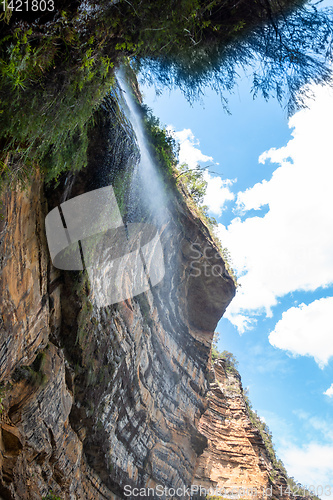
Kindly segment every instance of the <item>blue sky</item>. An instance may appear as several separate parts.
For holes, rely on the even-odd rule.
[[[251,402],[272,432],[278,457],[282,459],[290,475],[305,485],[324,488],[323,499],[331,491],[325,486],[333,485],[333,274],[333,167],[332,142],[333,91],[320,87],[314,88],[316,97],[309,105],[309,109],[300,111],[289,119],[275,100],[252,99],[249,81],[243,76],[234,94],[229,98],[230,116],[224,112],[218,96],[209,90],[201,103],[189,104],[179,91],[165,91],[158,98],[152,88],[142,86],[145,102],[164,125],[171,127],[180,143],[180,159],[191,165],[211,165],[210,169],[219,175],[207,174],[208,187],[206,201],[219,224],[218,232],[223,245],[229,249],[241,288],[216,329],[220,334],[220,349],[232,351],[238,360],[244,388],[248,386]]]

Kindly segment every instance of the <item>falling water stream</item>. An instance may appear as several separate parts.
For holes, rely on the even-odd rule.
[[[96,301],[99,306],[115,303],[137,295],[156,285],[163,279],[165,271],[163,252],[160,236],[169,221],[164,184],[159,176],[155,163],[150,153],[148,144],[145,137],[143,125],[130,89],[126,81],[123,71],[119,71],[117,78],[123,110],[135,134],[140,158],[135,158],[131,165],[127,164],[130,171],[123,171],[122,184],[128,182],[128,186],[123,186],[127,193],[127,206],[124,220],[121,219],[120,213],[116,210],[119,219],[116,230],[107,233],[107,237],[94,253],[94,265],[87,269]],[[109,195],[111,204],[116,205],[113,190]]]
[[[139,202],[143,205],[149,213],[156,224],[160,227],[167,222],[167,199],[163,182],[159,175],[154,161],[151,155],[145,135],[144,126],[136,104],[126,80],[123,70],[119,70],[117,76],[118,84],[122,91],[123,98],[126,104],[127,110],[127,116],[133,128],[136,138],[140,154],[140,160],[132,173],[131,184],[129,187],[130,195],[140,198]]]
[[[99,308],[133,297],[154,286],[162,280],[165,272],[162,243],[160,237],[170,220],[164,183],[160,177],[145,137],[143,124],[135,102],[122,70],[117,74],[118,86],[115,98],[119,103],[124,113],[119,136],[114,128],[109,131],[116,136],[111,138],[109,152],[99,168],[99,179],[105,185],[65,201],[72,185],[66,187],[64,200],[59,207],[49,213],[46,220],[48,242],[54,265],[62,269],[77,270],[86,269],[90,281],[93,299]],[[121,214],[111,177],[117,172],[120,176],[121,190],[126,193],[125,211]],[[109,117],[114,117],[112,109],[106,110],[110,113]],[[133,147],[133,139],[137,141],[137,148]],[[66,227],[62,225],[61,215],[65,221]]]

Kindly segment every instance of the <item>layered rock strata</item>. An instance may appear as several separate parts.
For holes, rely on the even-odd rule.
[[[95,176],[96,158],[114,160],[113,150],[118,154],[118,175],[136,155],[127,126],[122,126],[110,115],[103,123],[102,135],[108,126],[107,141],[101,143],[99,132],[93,132],[90,150],[90,167],[75,179],[73,190],[45,191],[38,175],[25,191],[4,192],[4,217],[1,224],[1,298],[0,367],[3,402],[0,449],[0,497],[6,499],[40,499],[52,494],[72,500],[125,498],[123,488],[164,486],[176,488],[191,484],[196,461],[207,445],[207,440],[196,426],[206,407],[205,395],[208,389],[207,368],[212,337],[217,322],[235,293],[235,286],[206,228],[189,210],[177,195],[170,196],[160,237],[164,251],[165,277],[160,284],[134,298],[100,309],[95,306],[85,273],[55,270],[50,261],[45,238],[44,219],[47,213],[67,196],[71,197],[99,186]],[[219,273],[212,272],[212,262],[219,267]],[[194,260],[196,272],[192,273]]]
[[[199,421],[198,429],[207,439],[208,445],[198,460],[195,476],[195,484],[202,487],[202,491],[220,492],[221,495],[238,498],[253,499],[269,497],[278,498],[289,498],[287,480],[283,470],[279,470],[278,464],[274,464],[260,432],[251,420],[251,410],[247,405],[239,373],[223,359],[218,359],[214,363],[210,373],[210,387],[207,397],[208,405],[207,409]]]

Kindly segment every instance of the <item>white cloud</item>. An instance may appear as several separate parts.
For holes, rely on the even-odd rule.
[[[211,175],[207,169],[204,173],[204,178],[207,182],[207,187],[206,194],[203,201],[203,204],[208,206],[209,211],[214,215],[220,216],[226,202],[235,198],[235,195],[231,192],[229,188],[236,180],[232,180],[228,179],[224,180],[220,177],[215,175]],[[186,163],[191,169],[195,169],[201,161],[203,163],[211,162],[215,163],[212,157],[206,155],[199,149],[200,143],[198,139],[196,139],[191,129],[184,129],[181,131],[175,132],[170,125],[168,129],[179,143],[180,147],[179,154],[179,165]]]
[[[184,129],[178,132],[174,131],[169,127],[169,129],[173,135],[175,139],[179,141],[180,146],[179,155],[179,164],[185,163],[191,168],[196,168],[199,162],[206,162],[210,161],[213,162],[213,158],[209,156],[203,154],[198,147],[200,144],[199,140],[195,138],[194,134],[192,133],[191,129]]]
[[[288,351],[295,355],[312,356],[322,369],[326,365],[333,354],[333,326],[331,321],[333,305],[333,297],[327,297],[315,301],[307,305],[301,304],[297,307],[292,307],[282,313],[282,319],[275,324],[275,329],[270,333],[269,338],[270,343],[274,346]]]
[[[296,410],[292,412],[301,420],[303,425],[305,429],[310,429],[311,431],[315,430],[320,432],[316,434],[319,436],[317,437],[322,439],[325,444],[329,443],[333,445],[333,423],[330,418],[324,419],[320,417],[310,415],[309,413],[302,410]]]
[[[289,126],[294,128],[291,139],[285,147],[271,150],[262,154],[259,160],[263,162],[269,160],[279,164],[269,181],[264,180],[243,192],[238,193],[237,203],[243,214],[252,209],[259,209],[265,205],[270,209],[264,216],[250,216],[244,219],[236,217],[227,228],[220,224],[219,232],[222,243],[230,252],[242,286],[226,312],[226,317],[243,331],[252,323],[245,319],[263,312],[270,316],[272,307],[277,304],[279,298],[295,290],[312,291],[333,283],[333,234],[331,229],[333,224],[333,198],[332,194],[333,176],[332,160],[333,152],[330,119],[333,113],[333,99],[332,92],[326,88],[318,87],[316,91],[316,99],[309,108],[296,113],[289,121]]]
[[[333,485],[330,490],[328,486],[333,484],[333,435],[332,422],[316,416],[312,416],[306,412],[301,410],[293,412],[301,419],[304,430],[311,429],[315,431],[319,431],[318,440],[313,440],[305,446],[299,446],[293,443],[288,445],[279,451],[282,459],[288,471],[289,475],[293,476],[305,486],[315,485],[315,492],[322,498],[333,497]],[[320,489],[322,485],[323,491]]]
[[[224,180],[218,176],[212,176],[209,172],[205,171],[204,174],[204,178],[207,182],[207,187],[206,194],[203,200],[203,204],[208,206],[209,211],[214,215],[221,216],[225,203],[234,199],[235,195],[231,192],[229,188],[235,181],[228,179]]]
[[[333,397],[333,382],[331,385],[323,394],[326,395],[331,398]]]
[[[316,442],[312,442],[303,447],[300,447],[296,445],[292,445],[280,451],[281,458],[288,471],[289,475],[294,476],[296,480],[309,487],[312,485],[316,488],[315,492],[322,498],[333,497],[333,486],[330,490],[328,487],[333,484],[333,445],[322,445]],[[320,486],[324,487],[322,492]]]
[[[300,409],[292,412],[300,419],[297,425],[301,430],[303,436],[308,434],[312,436],[311,440],[305,445],[300,445],[296,443],[296,433],[292,425],[279,416],[271,412],[264,411],[264,413],[277,444],[277,455],[283,462],[287,470],[289,475],[295,478],[296,482],[300,482],[304,486],[313,486],[316,488],[315,492],[323,499],[333,497],[333,486],[331,490],[326,489],[327,496],[325,493],[325,485],[333,485],[333,436],[332,423],[331,419],[325,420]],[[320,486],[324,486],[322,495]]]

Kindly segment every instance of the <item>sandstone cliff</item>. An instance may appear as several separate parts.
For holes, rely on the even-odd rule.
[[[211,346],[215,327],[235,293],[235,285],[206,226],[190,209],[180,194],[169,185],[165,204],[157,215],[142,205],[138,190],[128,194],[127,184],[138,162],[139,152],[130,123],[123,114],[119,92],[105,100],[90,132],[89,165],[85,171],[60,178],[58,187],[45,187],[38,172],[26,189],[7,189],[2,194],[3,217],[0,221],[0,380],[1,430],[0,437],[0,499],[13,500],[61,499],[66,500],[91,500],[135,498],[131,488],[186,488],[193,484],[206,488],[243,491],[242,498],[285,497],[286,475],[274,462],[246,404],[239,374],[220,359],[211,367]],[[164,257],[165,275],[161,282],[140,295],[106,307],[96,307],[87,272],[57,270],[52,265],[47,246],[44,221],[48,212],[65,200],[109,184],[113,185],[125,220],[129,215],[158,224]],[[166,492],[149,498],[170,498]],[[186,493],[172,498],[190,498]]]
[[[280,498],[285,479],[272,462],[262,436],[251,423],[238,376],[228,372],[220,361],[212,373],[210,369],[211,342],[216,325],[235,293],[235,287],[208,229],[167,182],[168,200],[158,218],[166,272],[163,282],[134,297],[100,309],[94,302],[94,293],[85,272],[56,270],[52,265],[46,243],[44,220],[49,211],[68,199],[112,183],[124,218],[130,201],[135,218],[157,224],[157,215],[140,205],[138,191],[130,198],[125,189],[140,156],[130,124],[126,123],[117,94],[104,100],[92,129],[89,124],[93,113],[114,82],[114,67],[126,57],[151,61],[160,82],[176,80],[189,95],[201,92],[201,85],[210,82],[215,89],[232,88],[238,62],[231,44],[246,41],[239,49],[252,63],[253,47],[267,64],[267,46],[270,50],[273,86],[280,97],[284,79],[283,63],[294,62],[296,51],[306,63],[306,51],[323,46],[320,32],[309,29],[301,48],[286,44],[286,57],[280,57],[283,28],[279,37],[274,17],[303,2],[296,0],[253,2],[209,2],[206,6],[197,2],[174,2],[171,11],[167,2],[140,2],[137,10],[130,1],[61,2],[46,13],[16,11],[3,3],[2,78],[1,137],[3,174],[19,179],[39,161],[50,180],[60,175],[58,187],[45,186],[37,170],[26,190],[6,189],[1,193],[0,248],[0,500],[39,499],[125,499],[125,487],[187,487],[195,480],[201,486],[272,488],[273,495]],[[272,80],[254,75],[255,88],[266,95]],[[290,85],[293,108],[299,77],[307,73],[301,65]],[[311,65],[310,74],[325,81],[327,65]],[[228,57],[220,72],[212,71],[212,57]],[[65,175],[69,162],[73,170],[85,164],[88,152],[88,167],[81,173]],[[313,25],[313,10],[300,17],[304,27]],[[287,39],[290,26],[299,31],[297,16],[286,23]],[[256,32],[248,41],[243,36],[253,27]],[[319,15],[318,26],[329,19]],[[211,262],[220,269],[218,274],[212,270]]]
[[[258,417],[252,419],[253,412],[247,405],[239,373],[223,359],[219,359],[214,362],[210,375],[210,388],[207,396],[208,408],[201,418],[198,427],[199,431],[207,437],[208,445],[198,460],[194,482],[207,490],[215,491],[220,490],[221,494],[230,495],[235,494],[242,498],[261,498],[265,497],[288,498],[288,486],[285,471],[280,469],[278,464],[268,449],[258,428],[255,424]]]
[[[0,367],[3,401],[0,451],[0,497],[6,499],[40,499],[52,494],[64,499],[103,499],[124,498],[124,485],[180,487],[191,484],[196,461],[208,442],[196,427],[206,406],[205,396],[208,388],[207,371],[212,337],[217,322],[235,293],[235,286],[220,257],[216,260],[224,271],[218,276],[206,271],[199,278],[190,274],[194,247],[207,249],[196,265],[208,269],[210,252],[214,256],[218,253],[206,227],[189,210],[178,195],[171,195],[166,209],[168,218],[160,237],[164,250],[166,274],[160,285],[132,299],[101,309],[96,308],[91,300],[88,280],[83,272],[57,271],[51,264],[46,243],[44,221],[46,214],[67,196],[71,197],[99,186],[100,178],[95,174],[101,164],[120,175],[136,155],[135,146],[128,127],[116,119],[109,101],[96,128],[91,134],[90,164],[87,170],[73,179],[68,177],[58,190],[45,189],[38,174],[26,191],[14,190],[3,193],[3,218],[1,224],[1,298]]]

